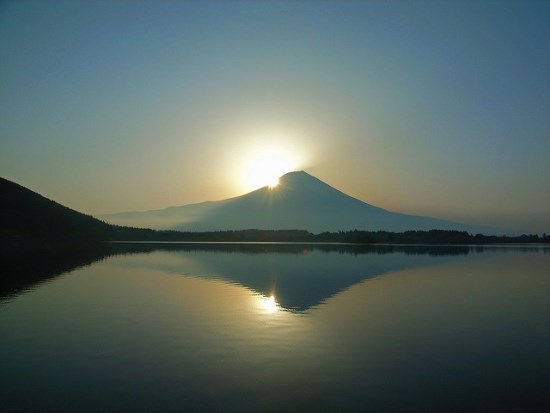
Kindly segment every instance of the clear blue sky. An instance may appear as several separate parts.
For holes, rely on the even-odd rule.
[[[341,190],[370,203],[390,210],[526,231],[550,232],[550,1],[385,1],[218,1],[17,1],[0,1],[0,174],[73,208],[92,214],[158,208],[240,195],[248,190],[242,179],[242,169],[265,148],[276,148],[292,159],[292,168],[305,170]]]

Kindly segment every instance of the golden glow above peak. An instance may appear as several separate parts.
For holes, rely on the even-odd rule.
[[[240,144],[232,147],[230,152],[233,162],[232,171],[240,194],[250,192],[263,187],[274,189],[278,186],[280,177],[289,172],[304,168],[311,151],[306,150],[303,146],[303,138],[299,132],[261,125],[256,127],[242,130],[239,134],[242,140]]]
[[[283,175],[294,170],[296,166],[296,162],[290,152],[286,151],[279,147],[261,147],[250,153],[248,159],[244,162],[243,169],[243,183],[247,190],[251,191],[266,186],[272,189],[276,187],[279,183],[279,178]]]
[[[254,189],[266,186],[273,188],[278,185],[280,176],[288,172],[292,169],[291,163],[285,154],[272,151],[267,151],[264,153],[259,153],[250,161],[247,172],[246,177],[247,184],[250,189]]]

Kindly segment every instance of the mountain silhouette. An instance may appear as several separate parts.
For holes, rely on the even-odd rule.
[[[62,205],[18,184],[0,177],[0,236],[3,247],[8,250],[21,247],[30,248],[38,248],[42,251],[72,248],[82,244],[97,243],[102,241],[121,240],[142,240],[161,237],[164,235],[152,230],[123,227],[110,224]]]
[[[369,204],[344,193],[303,171],[289,172],[280,178],[279,185],[273,188],[267,186],[244,195],[228,199],[174,207],[158,210],[139,212],[128,212],[100,216],[108,222],[136,227],[188,231],[211,231],[253,229],[300,229],[317,233],[331,231],[359,230],[400,232],[410,230],[424,230],[439,229],[486,233],[494,230],[426,217],[409,215],[389,211]]]
[[[0,193],[2,201],[0,205],[0,226],[2,239],[14,242],[23,239],[27,242],[34,239],[39,240],[57,241],[66,240],[101,240],[109,238],[113,228],[112,226],[93,217],[73,210],[13,182],[0,177]]]

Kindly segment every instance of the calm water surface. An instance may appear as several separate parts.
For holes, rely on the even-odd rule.
[[[91,411],[184,412],[201,411],[248,412],[544,412],[550,407],[550,250],[543,248],[385,248],[319,247],[288,245],[220,246],[154,245],[120,247],[97,261],[6,296],[0,302],[0,400],[3,411],[56,412]]]

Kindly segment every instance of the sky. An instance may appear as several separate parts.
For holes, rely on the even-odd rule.
[[[525,232],[550,233],[550,1],[129,1],[16,1],[0,1],[0,175],[81,212],[92,214],[154,209],[238,196],[255,188],[262,166],[274,162],[289,170],[304,170],[344,192],[371,204],[391,210]]]

